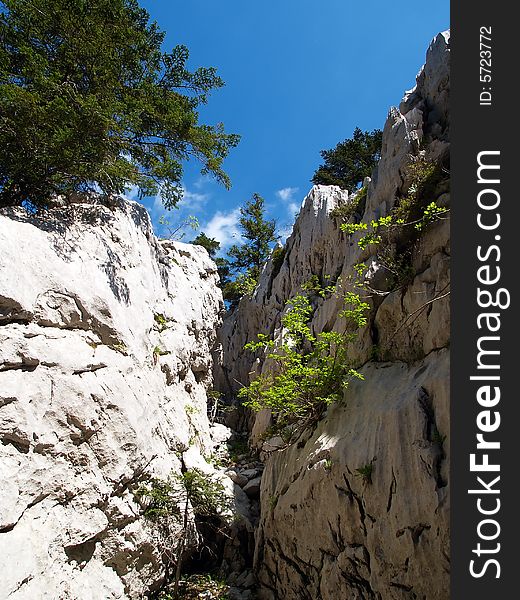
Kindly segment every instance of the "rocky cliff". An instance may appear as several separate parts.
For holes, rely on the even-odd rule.
[[[351,359],[366,379],[349,385],[342,403],[330,406],[323,418],[293,446],[265,454],[266,464],[261,487],[261,519],[256,535],[255,564],[261,587],[260,597],[272,600],[360,598],[365,599],[446,599],[449,595],[449,219],[436,219],[421,230],[407,226],[397,229],[379,245],[358,246],[362,233],[346,234],[330,211],[359,202],[349,216],[356,222],[368,223],[391,214],[411,198],[425,206],[432,202],[443,209],[449,207],[449,32],[434,38],[414,89],[408,92],[398,108],[391,108],[384,129],[381,162],[366,185],[364,202],[338,188],[317,186],[308,194],[282,254],[267,263],[256,291],[225,319],[221,332],[223,363],[216,379],[232,398],[243,384],[272,367],[259,355],[253,356],[242,348],[260,332],[281,339],[281,320],[288,300],[300,292],[307,281],[352,283],[356,265],[364,264],[361,288],[371,307],[369,321],[351,350]],[[340,330],[340,300],[334,295],[313,297],[314,314],[312,324],[314,331]],[[252,442],[265,450],[262,436],[271,420],[269,411],[258,413],[252,428]],[[425,165],[434,165],[436,174],[426,173]]]
[[[120,202],[113,205],[75,204],[64,210],[54,209],[40,219],[21,210],[5,211],[0,216],[0,476],[2,492],[0,499],[0,599],[81,599],[138,598],[163,577],[163,567],[153,528],[143,519],[134,495],[138,483],[153,477],[165,478],[181,470],[181,459],[187,467],[206,464],[201,455],[209,455],[222,436],[218,426],[212,428],[207,417],[207,390],[212,384],[212,350],[222,305],[215,266],[201,247],[155,240],[146,210],[137,204]]]
[[[232,525],[219,557],[230,584],[229,598],[251,598],[255,580],[247,553],[253,553],[259,598],[272,600],[403,599],[445,599],[449,597],[449,222],[446,213],[421,228],[393,227],[381,244],[358,246],[363,232],[348,234],[339,227],[342,220],[369,224],[407,204],[449,206],[449,33],[442,33],[433,40],[415,87],[389,115],[384,130],[381,162],[356,195],[334,187],[315,186],[307,196],[287,244],[267,263],[255,292],[225,317],[217,340],[223,305],[214,264],[202,248],[155,239],[146,210],[132,202],[82,200],[40,215],[5,208],[0,214],[0,543],[1,599],[136,599],[160,585],[165,565],[155,529],[146,519],[135,492],[142,483],[196,467],[209,476],[217,473],[241,517]],[[289,301],[310,281],[341,287],[356,286],[370,304],[369,322],[349,349],[349,358],[366,379],[349,385],[343,401],[333,405],[292,445],[276,452],[264,441],[272,415],[266,410],[256,416],[239,409],[228,423],[248,429],[251,445],[262,453],[264,469],[239,445],[236,459],[217,469],[210,461],[232,432],[207,418],[208,392],[213,386],[235,404],[238,388],[272,367],[263,355],[245,352],[243,346],[260,332],[282,339],[281,319]],[[340,294],[315,294],[307,287],[313,306],[312,328],[316,332],[342,329]],[[260,516],[255,504],[260,494]]]

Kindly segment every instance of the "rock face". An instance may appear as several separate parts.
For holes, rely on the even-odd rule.
[[[113,206],[76,204],[69,208],[74,214],[53,210],[42,220],[20,211],[4,211],[0,216],[0,476],[2,491],[0,498],[0,599],[80,599],[138,598],[162,577],[162,565],[151,527],[140,515],[133,493],[141,481],[154,476],[163,478],[180,470],[181,460],[204,463],[201,455],[213,452],[212,430],[207,418],[207,390],[212,382],[211,353],[222,305],[215,266],[203,248],[170,242],[156,242],[145,209],[132,202]]]
[[[266,264],[256,291],[225,318],[219,336],[220,352],[214,348],[223,305],[215,265],[201,247],[155,240],[145,209],[132,202],[80,203],[51,209],[43,219],[16,209],[0,211],[0,519],[0,600],[80,600],[138,599],[161,582],[164,569],[154,529],[143,517],[135,493],[141,483],[194,467],[213,477],[210,454],[218,461],[231,431],[208,420],[208,389],[212,386],[233,398],[240,386],[273,366],[242,348],[260,332],[282,339],[281,320],[289,301],[311,278],[346,289],[355,285],[356,264],[364,263],[362,287],[370,303],[369,321],[349,350],[349,358],[366,379],[349,385],[343,402],[332,405],[294,445],[273,453],[263,437],[272,418],[267,410],[255,416],[238,411],[234,427],[249,426],[251,444],[262,451],[264,466],[244,452],[220,478],[241,517],[232,523],[221,557],[233,598],[252,598],[258,582],[258,598],[266,600],[446,600],[449,590],[449,220],[437,220],[413,236],[405,226],[379,245],[358,246],[362,233],[346,235],[331,210],[352,208],[353,219],[368,222],[388,215],[417,192],[413,165],[436,164],[436,178],[421,188],[422,198],[449,207],[449,33],[442,33],[433,40],[415,86],[389,114],[384,130],[381,162],[355,198],[337,187],[315,186],[307,196],[284,250]],[[343,329],[339,295],[312,294],[314,332]]]
[[[355,201],[339,188],[317,186],[307,195],[282,258],[268,262],[253,297],[243,299],[236,310],[226,317],[220,334],[224,360],[216,376],[219,387],[226,388],[230,397],[255,374],[270,368],[269,364],[242,349],[258,332],[280,337],[280,321],[288,299],[301,292],[302,284],[314,276],[323,282],[353,282],[355,264],[365,263],[364,287],[371,304],[369,323],[350,350],[352,361],[366,377],[347,388],[343,403],[330,407],[320,422],[293,446],[267,455],[261,483],[261,517],[256,535],[255,568],[261,586],[260,597],[268,600],[403,599],[445,599],[449,597],[449,286],[449,222],[446,218],[430,224],[411,242],[404,233],[390,237],[388,249],[395,260],[390,262],[382,247],[370,245],[363,250],[357,244],[362,234],[347,235],[340,230],[338,220],[329,216],[332,209]],[[386,215],[414,190],[410,164],[436,164],[441,175],[425,192],[439,206],[449,207],[448,161],[449,157],[449,32],[434,38],[414,89],[407,93],[399,109],[391,108],[383,133],[382,159],[368,184],[366,200],[358,209],[364,223]],[[314,299],[313,330],[340,330],[341,300],[333,296]],[[260,436],[270,422],[269,412],[258,413],[252,428],[252,442],[263,447]],[[399,252],[407,244],[411,252],[404,270]]]

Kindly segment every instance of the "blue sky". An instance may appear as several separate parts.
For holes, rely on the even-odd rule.
[[[189,67],[214,66],[227,85],[213,94],[200,112],[202,123],[224,122],[227,132],[239,133],[243,138],[223,165],[233,182],[230,192],[210,179],[201,177],[197,163],[187,163],[184,176],[185,200],[166,217],[176,227],[191,215],[197,217],[203,231],[219,240],[225,248],[239,239],[237,224],[239,207],[256,192],[265,198],[269,217],[277,219],[281,233],[286,236],[303,199],[311,187],[310,179],[321,162],[320,150],[331,148],[351,135],[356,125],[365,131],[383,127],[389,107],[398,104],[405,91],[413,86],[428,45],[433,36],[449,27],[449,1],[438,0],[435,4],[381,0],[266,0],[254,2],[250,0],[141,0],[141,4],[166,33],[165,51],[177,44],[185,44],[190,50]],[[157,222],[165,212],[157,200],[145,199],[159,236],[167,233]],[[197,234],[188,228],[185,242]]]

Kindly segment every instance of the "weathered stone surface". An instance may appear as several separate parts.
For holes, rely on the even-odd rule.
[[[243,491],[250,497],[257,497],[260,492],[261,480],[261,476],[251,480],[244,486]]]
[[[334,599],[356,594],[361,598],[402,598],[403,590],[408,590],[420,598],[445,600],[448,596],[449,546],[448,473],[449,439],[442,440],[449,430],[449,373],[448,350],[440,350],[412,366],[401,363],[368,363],[363,370],[366,381],[350,385],[344,404],[331,407],[327,416],[318,426],[303,448],[293,447],[274,454],[267,462],[262,488],[262,515],[257,537],[257,573],[265,588],[264,597],[295,599]],[[371,478],[361,476],[358,470],[371,464]],[[269,499],[274,497],[278,498],[274,508]],[[272,596],[266,590],[277,590]]]
[[[156,242],[145,209],[134,203],[123,203],[111,209],[100,205],[74,205],[74,220],[67,225],[64,214],[52,212],[40,220],[21,211],[3,211],[0,219],[0,479],[3,492],[0,496],[0,599],[81,599],[137,598],[162,576],[162,563],[149,526],[141,516],[133,494],[139,482],[151,476],[164,477],[180,470],[180,458],[185,450],[188,463],[206,464],[201,455],[210,455],[215,443],[222,443],[227,432],[218,427],[210,428],[206,414],[206,390],[212,381],[211,351],[222,301],[216,282],[216,267],[202,248],[174,242]]]
[[[237,473],[234,471],[228,471],[227,474],[230,479],[236,484],[242,488],[249,482],[249,480],[246,476],[241,473]]]
[[[226,317],[220,336],[223,349],[223,370],[217,370],[217,380],[232,396],[240,386],[272,366],[242,350],[244,344],[262,332],[281,338],[280,322],[288,299],[301,292],[302,284],[315,274],[322,282],[351,281],[356,263],[363,263],[369,267],[364,283],[371,306],[369,323],[350,349],[350,357],[367,379],[349,386],[343,404],[330,407],[315,429],[302,436],[298,444],[281,451],[273,451],[281,440],[271,439],[268,446],[261,438],[271,420],[268,410],[248,419],[253,444],[268,450],[261,486],[261,519],[256,535],[255,568],[261,587],[260,598],[275,600],[358,598],[396,600],[411,597],[444,600],[449,597],[449,401],[449,220],[428,225],[414,244],[409,273],[397,286],[384,272],[388,270],[382,250],[373,244],[361,251],[357,243],[362,234],[346,236],[328,213],[336,206],[353,200],[339,188],[315,186],[307,196],[285,247],[284,259],[278,270],[269,262],[252,297],[243,299],[236,310]],[[410,189],[409,165],[419,158],[443,162],[449,150],[449,32],[442,33],[433,40],[415,86],[398,108],[391,108],[383,133],[382,158],[369,183],[363,221],[385,217]],[[342,302],[333,296],[326,299],[314,298],[313,330],[343,330],[338,314]],[[444,182],[430,191],[439,206],[449,206],[449,187]],[[392,244],[404,242],[396,236]]]

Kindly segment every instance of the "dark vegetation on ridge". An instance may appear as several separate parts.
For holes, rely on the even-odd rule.
[[[181,180],[184,160],[195,158],[202,163],[202,172],[211,174],[228,188],[231,183],[221,165],[230,149],[238,144],[239,136],[225,133],[222,123],[212,126],[199,123],[198,107],[206,102],[210,92],[225,85],[213,68],[200,68],[191,73],[186,67],[189,54],[185,46],[175,46],[171,52],[161,50],[165,35],[135,0],[1,0],[0,8],[0,207],[26,204],[34,210],[48,207],[59,195],[66,200],[76,193],[97,192],[109,197],[136,186],[141,197],[159,193],[166,208],[174,207],[182,196]]]

